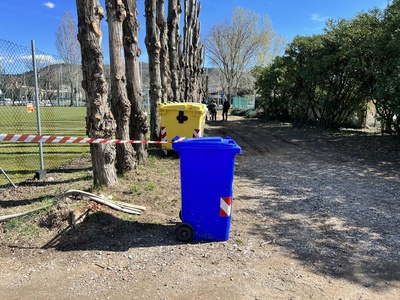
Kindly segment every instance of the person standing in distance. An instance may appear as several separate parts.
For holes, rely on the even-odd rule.
[[[209,108],[210,114],[211,112],[211,121],[216,121],[217,113],[217,105],[214,100],[211,100],[211,101],[208,108]]]
[[[225,100],[223,104],[222,121],[226,120],[227,122],[228,118],[228,112],[230,108],[230,103],[226,97]]]

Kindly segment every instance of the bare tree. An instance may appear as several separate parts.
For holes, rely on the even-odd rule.
[[[123,24],[123,30],[125,62],[126,75],[127,79],[126,86],[128,95],[131,105],[130,130],[130,138],[134,140],[145,140],[147,132],[149,131],[149,125],[147,119],[147,114],[143,110],[142,104],[143,100],[141,86],[141,81],[139,64],[139,59],[141,51],[138,44],[138,39],[139,23],[137,17],[137,4],[136,0],[123,0],[127,14]],[[136,154],[136,159],[139,164],[143,164],[147,162],[148,157],[147,148],[147,144],[133,144]]]
[[[145,0],[146,33],[145,42],[148,54],[149,64],[150,86],[149,95],[150,93],[150,136],[151,140],[160,140],[161,119],[158,113],[158,106],[161,102],[161,82],[160,59],[160,51],[161,47],[159,38],[160,36],[159,30],[156,22],[157,0]]]
[[[102,34],[100,27],[100,23],[104,16],[104,10],[100,5],[98,0],[76,0],[78,19],[78,40],[81,46],[82,60],[82,65],[83,77],[82,86],[86,93],[87,105],[87,112],[86,123],[88,136],[94,138],[112,138],[115,132],[116,125],[113,117],[111,113],[108,109],[107,100],[107,85],[104,74],[104,63],[103,54],[101,46]],[[112,144],[92,143],[90,146],[93,170],[94,184],[111,186],[117,184],[117,178],[115,166],[115,148]]]
[[[171,86],[171,82],[170,78],[171,76],[169,62],[168,39],[168,31],[167,22],[165,18],[164,0],[158,0],[157,5],[156,22],[159,29],[160,35],[160,71],[161,75],[162,95],[161,102],[164,103],[173,100]]]
[[[201,6],[198,0],[185,0],[184,2],[185,12],[183,52],[183,63],[184,61],[183,74],[185,79],[182,88],[185,102],[200,102],[200,98],[202,94],[202,76],[203,72],[202,61],[203,48],[200,42],[200,30],[199,15],[201,10]]]
[[[182,50],[181,51],[182,38],[179,31],[180,15],[182,12],[182,8],[179,0],[168,0],[168,39],[169,61],[170,65],[171,79],[172,97],[174,101],[181,102],[181,72]]]
[[[80,50],[79,43],[77,39],[77,31],[75,22],[70,12],[67,11],[62,14],[61,22],[57,29],[56,34],[56,48],[64,62],[67,70],[66,75],[70,86],[71,100],[71,106],[73,105],[76,88],[78,84],[77,80],[79,69],[77,66],[79,63],[80,54]]]
[[[172,0],[168,0],[168,23],[165,22],[164,11],[164,0],[145,0],[146,18],[146,43],[149,59],[150,80],[151,84],[150,89],[151,109],[156,111],[155,108],[161,102],[170,99],[181,102],[188,101],[198,102],[201,96],[202,55],[203,51],[200,42],[200,24],[198,19],[200,11],[200,5],[198,0],[185,0],[185,21],[184,34],[185,40],[184,47],[182,47],[182,38],[179,32],[179,17],[182,10],[180,5],[180,1]],[[151,133],[154,137],[153,129],[159,132],[159,126],[157,122],[159,118],[156,114],[151,114]],[[172,89],[172,97],[163,97],[160,89],[169,96],[169,88],[170,84]],[[168,25],[168,33],[166,33],[166,25]]]
[[[272,48],[271,46],[279,44],[276,39],[276,35],[274,31],[271,23],[267,15],[261,16],[250,10],[245,10],[240,7],[233,8],[233,15],[231,20],[222,22],[212,26],[206,40],[207,55],[210,60],[222,73],[227,84],[227,92],[230,97],[236,88],[237,90],[238,83],[245,72],[249,72],[255,66],[265,62],[265,57],[270,57]]]
[[[122,28],[122,24],[126,17],[126,11],[122,0],[106,0],[107,19],[108,25],[110,58],[111,106],[112,112],[116,120],[117,129],[116,130],[116,139],[128,140],[130,138],[129,129],[129,123],[131,111],[131,104],[127,96],[126,81],[124,62],[122,54],[123,47]],[[118,173],[122,174],[127,171],[132,170],[135,166],[135,152],[131,143],[121,143],[116,145],[117,156],[116,165]]]

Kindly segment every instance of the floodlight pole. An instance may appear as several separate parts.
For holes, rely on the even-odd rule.
[[[39,94],[38,84],[37,71],[36,64],[35,49],[35,45],[34,40],[31,40],[32,57],[33,71],[34,75],[35,95],[36,108],[37,122],[38,135],[41,135],[41,121],[40,115]],[[43,147],[42,142],[39,142],[39,148],[40,166],[40,170],[36,172],[35,177],[35,178],[40,179],[42,179],[45,175],[44,165],[43,152]]]

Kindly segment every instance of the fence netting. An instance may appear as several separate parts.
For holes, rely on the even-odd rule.
[[[40,128],[42,135],[72,136],[85,136],[85,119],[86,111],[85,107],[84,94],[80,86],[81,78],[81,71],[80,66],[63,63],[60,57],[44,53],[36,49],[32,50],[32,46],[24,47],[5,40],[0,40],[0,133],[7,134],[38,134]],[[34,177],[37,171],[41,169],[38,143],[18,143],[0,142],[0,190]],[[45,170],[50,170],[89,151],[89,145],[53,144],[43,144],[43,161]],[[33,64],[33,53],[35,57],[37,74],[36,87]]]

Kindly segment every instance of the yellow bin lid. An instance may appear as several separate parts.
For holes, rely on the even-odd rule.
[[[183,102],[181,103],[163,103],[159,104],[159,113],[162,114],[167,113],[165,112],[169,110],[180,111],[198,111],[204,113],[206,112],[207,108],[205,104],[199,103]]]

